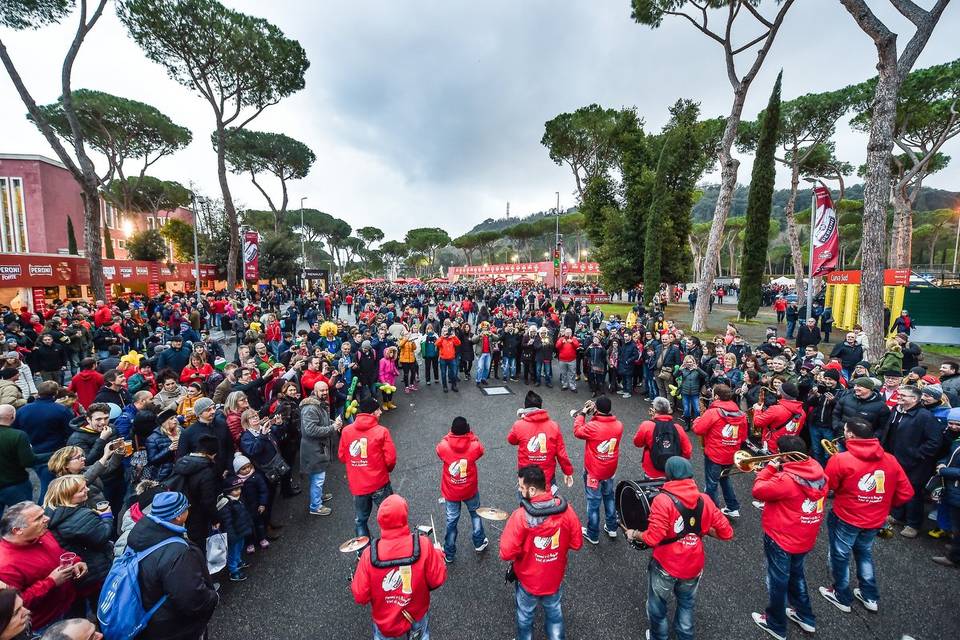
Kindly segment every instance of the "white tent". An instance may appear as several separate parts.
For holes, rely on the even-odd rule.
[[[795,286],[795,279],[782,276],[778,278],[771,281],[771,285],[784,286]]]

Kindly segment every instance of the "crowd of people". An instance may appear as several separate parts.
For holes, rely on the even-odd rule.
[[[332,464],[343,463],[353,499],[356,536],[368,536],[374,506],[381,535],[361,552],[352,585],[355,600],[372,606],[375,638],[429,637],[429,594],[446,580],[446,565],[455,561],[461,504],[468,509],[475,553],[489,546],[479,510],[478,462],[485,448],[464,417],[453,418],[449,433],[436,447],[448,520],[441,548],[410,531],[406,503],[389,484],[398,455],[380,414],[398,409],[396,393],[416,394],[435,384],[445,393],[459,393],[462,382],[484,388],[492,378],[530,386],[507,441],[517,447],[519,507],[508,520],[498,547],[515,583],[517,638],[530,638],[535,607],[545,608],[550,638],[562,637],[561,590],[567,551],[619,534],[613,495],[623,424],[613,415],[611,397],[643,396],[651,402],[651,419],[639,425],[632,443],[643,450],[643,475],[664,482],[651,506],[650,527],[625,534],[653,548],[646,605],[651,638],[666,639],[668,593],[677,595],[677,637],[692,638],[694,598],[704,561],[703,535],[731,539],[730,520],[740,517],[740,503],[728,476],[737,450],[790,455],[763,467],[753,488],[753,504],[762,509],[771,603],[755,620],[774,637],[785,638],[787,618],[809,632],[815,624],[803,576],[803,558],[816,541],[828,494],[835,500],[827,518],[834,583],[819,592],[847,613],[854,597],[873,612],[879,600],[870,551],[875,536],[896,525],[905,539],[920,536],[927,521],[927,497],[937,497],[936,522],[926,533],[945,540],[960,530],[960,378],[957,362],[945,362],[936,376],[921,366],[922,351],[909,340],[910,321],[901,322],[878,363],[867,362],[863,333],[853,330],[827,351],[819,319],[800,323],[793,344],[772,325],[764,342],[751,345],[733,324],[709,342],[684,333],[657,299],[648,308],[637,302],[624,317],[608,315],[573,292],[499,285],[399,286],[385,283],[313,293],[275,287],[254,296],[133,296],[108,303],[56,302],[42,315],[0,307],[6,342],[0,381],[0,639],[96,637],[93,621],[110,619],[104,605],[124,583],[112,579],[127,561],[139,568],[135,585],[146,612],[139,638],[200,638],[218,603],[218,587],[208,572],[211,538],[225,539],[225,578],[243,582],[255,559],[284,533],[273,513],[278,499],[299,495],[305,479],[310,516],[331,515],[325,477]],[[544,408],[539,386],[577,394],[585,383],[591,395],[572,425],[574,436],[585,441],[585,525],[559,493],[556,465],[567,488],[576,481],[561,430]],[[693,479],[691,433],[700,437],[704,454],[703,493]],[[960,565],[960,544],[933,559],[948,568]],[[860,587],[850,591],[849,561],[856,556]],[[675,531],[677,516],[689,524]]]

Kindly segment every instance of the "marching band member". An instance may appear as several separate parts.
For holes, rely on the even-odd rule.
[[[563,435],[558,425],[542,407],[542,397],[530,390],[525,397],[523,409],[518,412],[520,418],[513,425],[507,437],[507,443],[517,446],[518,469],[534,463],[543,470],[548,486],[554,487],[554,473],[558,462],[564,475],[564,482],[567,487],[573,486],[573,467],[566,450]]]
[[[368,520],[374,504],[379,505],[393,493],[389,475],[396,465],[396,450],[388,429],[378,423],[378,419],[381,414],[380,404],[373,398],[368,396],[359,402],[359,411],[355,421],[342,429],[338,451],[338,459],[344,463],[350,492],[354,497],[356,532],[357,536],[369,536]]]
[[[844,424],[845,451],[831,457],[826,468],[829,490],[834,492],[833,506],[827,518],[829,541],[828,555],[833,581],[833,587],[818,587],[821,595],[845,613],[850,613],[853,597],[857,598],[868,611],[878,611],[878,594],[872,554],[872,546],[878,532],[883,526],[893,506],[905,505],[913,497],[914,491],[905,472],[895,457],[884,451],[870,424],[863,420],[853,419]],[[850,590],[850,560],[851,552],[855,560],[860,588]]]
[[[653,550],[648,570],[647,614],[650,626],[647,637],[651,640],[668,640],[667,610],[670,593],[674,594],[676,599],[675,632],[679,640],[691,640],[694,636],[694,608],[696,594],[705,561],[705,554],[702,537],[711,535],[721,540],[733,539],[733,528],[707,495],[699,492],[693,478],[693,469],[689,460],[675,455],[666,462],[665,469],[667,481],[651,503],[648,528],[644,531],[630,529],[625,532],[628,540],[640,539]]]
[[[762,516],[763,538],[767,564],[767,585],[769,593],[769,602],[764,614],[753,612],[751,616],[757,625],[779,640],[785,640],[788,618],[809,634],[815,632],[815,618],[806,585],[804,566],[806,556],[814,547],[824,516],[824,503],[827,493],[827,479],[819,462],[812,458],[801,461],[787,461],[767,464],[758,474],[752,492],[754,497],[766,503]],[[780,453],[795,452],[806,454],[806,444],[797,436],[785,435],[778,438],[777,447]]]
[[[576,415],[574,423],[574,437],[585,440],[584,467],[584,482],[587,507],[587,525],[581,529],[585,540],[595,545],[599,543],[600,504],[603,503],[605,514],[604,530],[610,538],[616,538],[618,525],[615,503],[615,489],[614,478],[617,468],[624,425],[611,414],[611,400],[605,396],[600,396],[594,401],[588,401]],[[587,420],[588,412],[592,416]]]
[[[429,640],[429,618],[430,592],[440,587],[446,581],[446,567],[439,552],[426,535],[411,535],[408,520],[408,503],[400,495],[390,495],[383,501],[376,515],[382,537],[374,540],[363,551],[351,583],[351,589],[356,603],[362,605],[371,604],[374,630],[373,640],[389,640],[414,637]]]
[[[574,511],[562,497],[555,497],[549,488],[542,468],[533,463],[520,468],[518,474],[518,487],[522,498],[521,506],[512,513],[505,526],[500,540],[500,558],[512,563],[508,579],[515,579],[517,640],[531,640],[533,623],[537,605],[544,607],[546,635],[553,640],[562,639],[566,632],[561,608],[562,583],[567,563],[568,550],[579,550],[583,544],[579,521]]]
[[[799,435],[804,425],[805,415],[802,402],[798,400],[799,392],[797,385],[792,382],[785,382],[780,386],[778,402],[767,409],[759,404],[754,405],[754,426],[761,429],[763,448],[771,453],[778,453],[776,444],[779,437],[785,435]]]
[[[481,518],[477,514],[477,509],[480,505],[480,498],[478,490],[478,479],[477,460],[484,455],[484,447],[472,430],[464,417],[458,416],[453,420],[450,432],[436,445],[436,452],[443,464],[441,470],[441,492],[445,502],[447,523],[444,541],[444,558],[447,563],[453,563],[456,553],[457,527],[461,511],[461,502],[465,504],[470,516],[472,527],[474,548],[478,554],[486,549],[489,542],[485,535]]]
[[[738,451],[748,434],[748,425],[746,416],[733,398],[733,390],[725,384],[718,384],[713,387],[713,401],[705,412],[692,423],[694,433],[703,437],[704,449],[704,467],[705,483],[704,492],[718,505],[717,486],[722,489],[725,505],[720,511],[730,518],[739,518],[739,503],[730,478],[720,476],[722,470],[732,465],[734,452]]]
[[[688,459],[692,456],[692,446],[684,429],[673,421],[671,402],[666,398],[658,395],[652,402],[653,418],[640,423],[633,440],[635,446],[643,449],[642,467],[647,479],[663,479],[665,466],[670,457],[679,456]]]

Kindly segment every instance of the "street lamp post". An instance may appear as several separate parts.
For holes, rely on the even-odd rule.
[[[198,307],[201,305],[200,279],[199,255],[197,230],[198,212],[196,196],[193,187],[192,181],[190,184],[192,205],[193,223],[192,227],[193,231],[195,281],[196,296]]]
[[[307,197],[301,197],[300,202],[301,234],[300,232],[301,240],[301,248],[302,266],[304,271],[306,270],[305,247],[305,239],[304,208],[303,204]]]

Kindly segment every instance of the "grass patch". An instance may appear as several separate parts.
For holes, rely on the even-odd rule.
[[[632,309],[633,305],[628,303],[605,303],[600,305],[605,317],[609,317],[609,315],[614,314],[618,315],[624,321],[628,312]]]
[[[923,344],[921,348],[925,353],[935,353],[943,356],[952,357],[960,357],[960,346],[954,345],[928,344]]]

